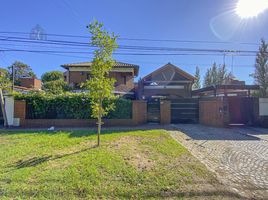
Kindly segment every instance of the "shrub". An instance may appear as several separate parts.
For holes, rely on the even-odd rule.
[[[91,101],[90,97],[88,93],[66,93],[57,95],[40,92],[34,92],[30,94],[15,94],[15,100],[26,100],[26,118],[31,119],[92,119],[91,114],[91,107],[90,105]],[[132,104],[131,100],[120,98],[116,98],[118,99],[113,100],[115,104],[115,109],[108,114],[106,118],[109,119],[128,119],[132,117]],[[105,105],[109,104],[109,101],[105,101],[104,104]]]

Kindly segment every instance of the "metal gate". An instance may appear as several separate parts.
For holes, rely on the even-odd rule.
[[[256,101],[258,104],[258,99],[253,97],[243,97],[235,96],[233,97],[228,97],[229,111],[230,124],[250,124],[254,123],[255,119],[256,112],[256,108],[254,108]]]
[[[152,99],[147,102],[147,121],[152,123],[159,123],[160,121],[160,99]]]
[[[181,99],[171,100],[171,123],[198,123],[199,119],[199,99],[195,98],[183,98]]]

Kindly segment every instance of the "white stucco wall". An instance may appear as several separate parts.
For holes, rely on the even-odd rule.
[[[14,112],[14,97],[12,96],[4,96],[5,102],[5,109],[7,117],[7,120],[8,126],[13,126]]]
[[[259,98],[259,115],[262,116],[268,116],[268,98]]]

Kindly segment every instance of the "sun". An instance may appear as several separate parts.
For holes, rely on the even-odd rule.
[[[265,11],[268,7],[268,0],[238,0],[235,11],[238,16],[242,18],[249,18],[256,17],[261,13]]]

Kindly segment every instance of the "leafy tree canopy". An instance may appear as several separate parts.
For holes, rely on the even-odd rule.
[[[3,90],[9,90],[11,86],[10,76],[8,70],[3,68],[0,68],[0,88]]]
[[[196,68],[195,77],[196,79],[193,85],[193,89],[197,89],[201,88],[200,77],[200,70],[198,66]]]
[[[213,63],[212,67],[208,69],[207,70],[206,74],[205,74],[203,86],[206,87],[214,85],[222,85],[227,78],[228,80],[228,77],[232,76],[231,73],[228,72],[225,65],[221,65],[217,66],[216,63]]]
[[[47,92],[53,94],[60,94],[65,92],[71,89],[69,88],[68,84],[65,81],[61,80],[55,80],[53,81],[44,82],[42,86],[42,89]]]
[[[92,62],[91,71],[91,78],[84,84],[89,91],[92,100],[91,103],[92,113],[92,117],[97,118],[98,120],[98,145],[100,145],[100,136],[102,120],[102,117],[108,114],[109,111],[114,109],[114,105],[112,102],[106,106],[102,105],[104,100],[110,100],[115,98],[113,93],[115,80],[113,78],[109,78],[108,75],[114,64],[114,61],[112,55],[113,52],[117,47],[116,41],[117,37],[112,33],[107,32],[103,27],[103,24],[97,21],[93,21],[88,27],[91,34],[91,45],[96,46],[97,49],[94,52],[94,57]]]
[[[59,71],[52,71],[44,73],[41,77],[41,79],[43,83],[51,81],[61,80],[65,79],[64,78],[63,72]]]
[[[8,70],[11,77],[12,75],[12,67],[14,67],[15,77],[15,84],[19,84],[19,83],[18,79],[24,77],[32,77],[36,78],[36,76],[31,67],[26,64],[23,63],[19,61],[15,61],[12,65],[8,67]]]
[[[257,53],[255,65],[255,70],[253,76],[256,84],[260,85],[260,87],[259,96],[263,97],[267,97],[268,95],[268,61],[268,45],[263,38],[261,41],[261,44],[259,48],[259,52]]]

